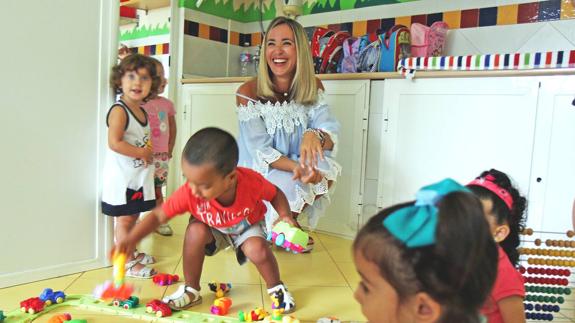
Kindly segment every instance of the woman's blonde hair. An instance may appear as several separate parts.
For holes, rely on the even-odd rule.
[[[315,77],[311,52],[304,29],[299,23],[292,19],[285,17],[278,17],[271,21],[266,31],[266,35],[262,45],[262,52],[265,57],[268,36],[270,30],[280,25],[287,24],[294,34],[297,59],[294,75],[290,87],[287,99],[302,104],[313,104],[317,102],[318,98],[318,88]],[[274,85],[272,81],[273,74],[267,63],[267,60],[264,58],[260,60],[257,81],[257,96],[263,98],[270,100],[275,100],[276,96],[274,90]]]

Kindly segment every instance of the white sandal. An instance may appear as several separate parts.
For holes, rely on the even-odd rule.
[[[142,255],[142,257],[138,262],[143,265],[148,265],[153,264],[156,262],[153,256],[147,254],[143,252],[134,251],[134,258],[136,259]]]
[[[180,285],[176,291],[171,295],[167,296],[162,299],[162,302],[166,303],[171,309],[176,310],[184,310],[191,307],[195,305],[201,304],[202,298],[199,292],[193,288],[185,285]]]
[[[126,262],[125,269],[126,269],[125,276],[128,277],[134,278],[149,279],[158,273],[155,270],[149,267],[145,266],[140,269],[140,270],[137,271],[133,268],[138,264],[142,264],[137,261],[137,260],[133,260],[127,263]]]

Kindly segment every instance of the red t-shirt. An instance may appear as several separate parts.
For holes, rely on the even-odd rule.
[[[216,199],[206,200],[194,196],[190,187],[187,183],[183,185],[166,200],[162,207],[165,214],[170,218],[188,212],[190,212],[195,218],[211,227],[220,228],[228,228],[236,225],[245,220],[251,225],[264,219],[266,211],[266,207],[263,201],[271,201],[276,195],[276,187],[260,174],[248,168],[236,167],[237,179],[235,201],[229,206],[222,206]]]
[[[497,303],[503,299],[509,297],[514,296],[525,297],[525,291],[524,282],[523,278],[519,272],[511,263],[504,250],[498,245],[499,260],[498,258],[498,268],[496,280],[494,286],[488,299],[481,309],[481,313],[488,319],[488,323],[502,323],[504,322]]]

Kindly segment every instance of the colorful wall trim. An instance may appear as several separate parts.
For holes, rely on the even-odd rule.
[[[396,24],[400,24],[408,26],[416,22],[429,25],[436,21],[446,21],[451,29],[470,28],[489,26],[518,24],[571,19],[575,18],[575,7],[570,0],[548,0],[546,1],[462,10],[382,19],[356,21],[322,26],[334,30],[346,30],[356,37],[373,32],[382,32]],[[224,43],[228,43],[228,33],[226,29],[186,20],[184,26],[184,34]],[[262,36],[260,32],[245,34],[231,31],[229,41],[231,45],[246,46],[256,46],[261,44]],[[306,27],[306,31],[310,36],[316,26]]]
[[[120,35],[120,41],[132,40],[137,39],[144,38],[152,36],[165,35],[170,33],[170,28],[168,23],[166,23],[162,26],[158,25],[155,27],[141,26],[143,27],[136,27],[133,29],[125,32]]]
[[[255,22],[261,19],[266,20],[272,20],[276,15],[276,2],[279,0],[262,0],[262,4],[263,10],[260,11],[260,4],[259,0],[204,0],[198,8],[197,5],[197,0],[179,0],[179,6],[217,16],[241,22]],[[303,15],[329,12],[375,6],[402,3],[420,0],[302,0],[303,4]]]
[[[133,53],[137,53],[149,56],[170,54],[169,53],[169,43],[161,43],[163,44],[158,44],[150,45],[135,47],[130,48],[131,52]]]

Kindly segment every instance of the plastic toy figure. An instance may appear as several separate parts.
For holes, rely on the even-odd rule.
[[[171,285],[179,280],[179,276],[178,275],[174,275],[163,273],[159,273],[161,274],[156,274],[152,279],[155,284],[160,286],[164,286]]]
[[[115,300],[113,303],[114,306],[122,307],[125,309],[129,309],[137,307],[139,303],[139,298],[134,296],[130,296],[127,300]]]
[[[249,322],[260,321],[264,319],[265,317],[269,315],[264,309],[260,308],[257,308],[247,313],[241,311],[238,313],[238,317],[241,323],[242,322]]]
[[[230,291],[231,287],[232,287],[230,283],[220,283],[213,281],[207,284],[209,288],[212,292],[216,293],[216,298],[220,298],[222,297]]]
[[[156,313],[154,314],[158,317],[164,317],[171,316],[172,312],[168,305],[160,301],[160,300],[155,299],[146,304],[146,312],[147,312],[151,314]]]
[[[295,253],[301,253],[307,246],[309,238],[309,235],[301,229],[294,227],[289,224],[285,222],[278,222],[272,229],[267,238],[278,246],[283,248],[287,251],[291,251]]]
[[[113,273],[114,283],[107,281],[103,284],[97,286],[93,293],[95,297],[104,300],[113,300],[111,299],[125,300],[129,298],[132,294],[134,290],[133,285],[124,282],[125,270],[126,254],[115,254],[113,258]]]
[[[61,323],[70,321],[72,318],[70,314],[68,313],[64,313],[62,314],[58,314],[50,318],[47,323]]]
[[[23,312],[27,312],[30,314],[34,314],[42,311],[44,308],[45,303],[38,297],[32,297],[34,298],[29,298],[21,302],[20,303],[20,307],[22,311]]]
[[[213,314],[223,316],[223,315],[227,315],[232,304],[232,300],[230,298],[226,297],[220,297],[215,300],[213,305],[211,306],[210,311]]]
[[[65,299],[66,297],[65,293],[61,291],[54,292],[51,288],[45,288],[39,297],[42,301],[44,301],[46,306],[48,306],[52,304],[58,304],[62,303]]]

